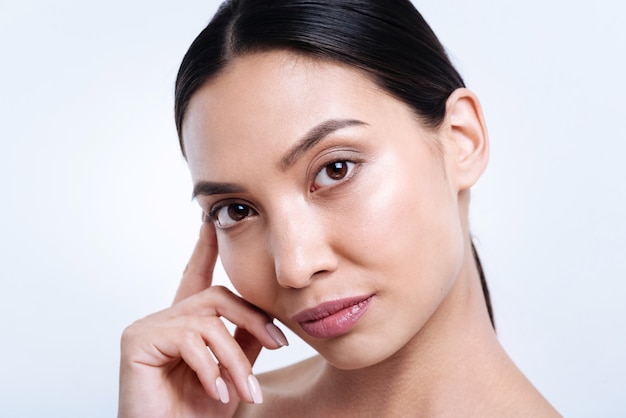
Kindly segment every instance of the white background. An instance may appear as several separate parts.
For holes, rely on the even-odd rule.
[[[180,156],[173,121],[173,83],[182,55],[217,7],[216,1],[71,1],[1,0],[0,15],[0,415],[8,417],[110,417],[116,415],[119,336],[129,322],[169,305],[197,233],[201,213],[190,199],[191,185],[184,161]],[[420,0],[418,6],[450,52],[468,84],[481,98],[493,141],[490,167],[474,192],[471,220],[491,287],[501,341],[522,370],[566,417],[613,417],[625,415],[626,291],[626,168],[626,86],[626,27],[622,21],[626,8],[621,1],[598,0],[594,2],[532,0],[521,2]],[[292,347],[261,356],[258,371],[308,356],[309,352],[291,336]]]

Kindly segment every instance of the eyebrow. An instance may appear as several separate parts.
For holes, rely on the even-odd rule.
[[[282,170],[285,170],[294,164],[303,154],[332,133],[339,130],[350,126],[361,125],[367,125],[367,123],[356,119],[333,119],[322,122],[308,131],[297,144],[292,147],[281,159],[279,165]]]
[[[310,129],[297,144],[292,147],[281,159],[279,164],[281,169],[285,170],[291,166],[306,152],[333,132],[352,126],[356,126],[369,125],[365,122],[354,119],[331,119],[323,122]],[[206,196],[223,194],[240,193],[245,192],[245,188],[233,183],[223,183],[204,181],[200,181],[194,184],[192,195],[192,200],[199,196]]]
[[[245,192],[245,189],[235,184],[229,183],[221,183],[205,181],[198,181],[194,186],[192,196],[192,200],[200,195],[207,196],[219,194],[223,194],[238,193]]]

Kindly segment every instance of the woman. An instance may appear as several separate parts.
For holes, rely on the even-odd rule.
[[[508,358],[495,337],[487,288],[471,241],[468,220],[469,191],[488,163],[488,138],[478,99],[466,88],[434,34],[408,0],[240,1],[227,1],[186,53],[176,83],[176,121],[181,145],[194,181],[194,194],[204,213],[200,237],[183,277],[173,306],[134,323],[123,334],[120,389],[120,416],[288,416],[559,416]],[[255,378],[251,366],[262,348],[278,349],[288,342],[273,320],[277,319],[311,345],[320,356]],[[221,287],[210,286],[217,254],[240,297]],[[232,337],[219,317],[226,318],[238,327]]]

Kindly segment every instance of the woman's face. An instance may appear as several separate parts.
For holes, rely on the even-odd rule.
[[[372,365],[394,354],[414,337],[441,304],[462,268],[464,235],[457,193],[446,171],[446,139],[423,127],[405,104],[389,96],[358,71],[332,63],[318,61],[277,50],[235,58],[228,67],[193,95],[184,124],[183,139],[198,202],[215,222],[221,260],[230,279],[242,297],[287,325],[335,366],[348,369]],[[437,150],[438,140],[445,151]]]

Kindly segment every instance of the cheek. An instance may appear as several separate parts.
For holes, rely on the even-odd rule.
[[[389,273],[393,280],[406,280],[409,284],[420,283],[421,291],[429,293],[441,293],[456,276],[463,257],[463,235],[457,203],[439,167],[412,161],[408,163],[398,159],[387,161],[368,184],[367,189],[352,210],[355,216],[344,219],[342,230],[352,237],[352,258],[360,260],[366,267]]]
[[[237,292],[247,301],[269,313],[271,308],[275,305],[275,286],[271,285],[269,278],[273,271],[271,266],[259,245],[259,240],[249,238],[240,240],[222,239],[218,236],[220,258],[225,271]]]

